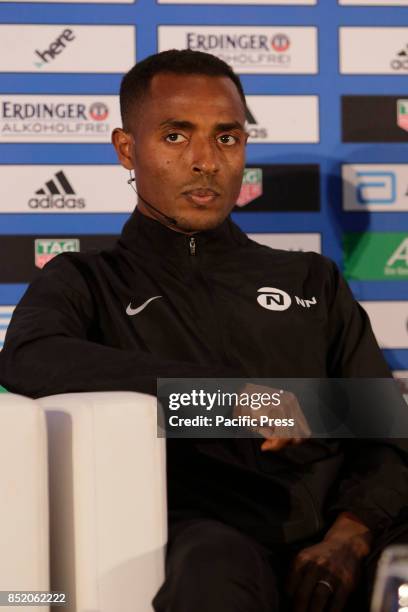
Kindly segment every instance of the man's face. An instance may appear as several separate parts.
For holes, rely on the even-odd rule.
[[[137,189],[141,197],[167,215],[177,220],[177,229],[187,232],[209,229],[218,226],[230,212],[239,195],[245,163],[245,145],[247,137],[244,129],[245,109],[235,85],[228,77],[213,77],[202,75],[181,75],[165,73],[154,76],[148,92],[131,119],[131,132],[126,134],[129,139],[128,154],[135,172]],[[123,152],[125,148],[120,146],[119,137],[113,138],[121,163],[129,168],[129,159],[124,160]],[[145,215],[156,216],[139,199],[138,207]]]

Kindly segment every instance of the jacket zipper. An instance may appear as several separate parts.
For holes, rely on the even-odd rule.
[[[190,255],[192,256],[196,256],[196,240],[192,235],[189,240],[189,245]]]
[[[202,283],[211,303],[214,310],[214,306],[212,297],[210,293],[205,279],[201,272],[197,267],[198,266],[197,257],[197,241],[194,236],[190,236],[188,241],[189,249],[189,255],[195,258],[192,263],[192,266],[201,278],[200,282]],[[225,362],[227,362],[228,358],[222,337],[222,330],[220,329],[220,325],[217,319],[214,317],[214,322],[218,329],[218,338],[220,342],[220,350],[224,357]]]

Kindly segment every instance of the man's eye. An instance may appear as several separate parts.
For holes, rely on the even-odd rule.
[[[218,139],[222,144],[227,145],[233,145],[237,143],[238,142],[238,138],[229,134],[225,134],[221,136]]]
[[[171,133],[166,136],[166,141],[173,143],[180,143],[185,141],[186,139],[182,134],[176,133]]]

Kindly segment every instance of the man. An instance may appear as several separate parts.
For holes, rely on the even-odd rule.
[[[122,166],[134,173],[139,201],[114,250],[91,254],[64,254],[51,261],[28,290],[15,311],[0,358],[0,382],[10,390],[36,397],[53,393],[100,390],[132,390],[156,393],[156,377],[388,377],[389,373],[374,338],[365,312],[357,305],[333,262],[316,254],[275,251],[252,242],[228,217],[239,193],[245,161],[245,99],[239,79],[225,63],[206,53],[173,50],[152,56],[137,65],[123,78],[120,95],[123,129],[114,129],[112,140]],[[152,602],[156,612],[269,612],[287,609],[304,612],[367,610],[376,559],[386,542],[407,541],[408,448],[398,439],[376,444],[370,441],[306,440],[295,446],[292,440],[215,440],[167,440],[170,539],[168,544],[166,580]],[[258,296],[269,286],[284,296],[297,295],[316,303],[307,310],[292,301],[280,310],[269,309]]]

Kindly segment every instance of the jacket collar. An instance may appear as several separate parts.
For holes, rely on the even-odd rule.
[[[174,230],[140,212],[137,206],[124,226],[119,240],[119,244],[129,250],[137,252],[148,250],[159,255],[168,256],[176,254],[180,256],[190,255],[190,236]],[[214,229],[198,232],[194,234],[197,255],[202,253],[227,251],[248,243],[248,237],[228,216],[221,224]]]

